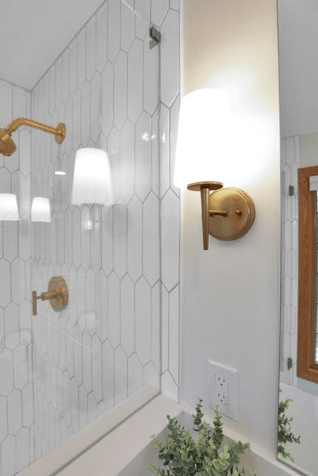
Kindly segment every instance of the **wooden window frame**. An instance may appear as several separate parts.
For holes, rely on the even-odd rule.
[[[317,272],[316,265],[317,260],[316,253],[317,203],[315,194],[309,190],[309,177],[318,175],[318,166],[303,168],[298,169],[299,203],[299,282],[298,305],[298,377],[313,382],[318,383],[318,365],[315,364],[315,320],[317,319],[316,312],[316,288]]]

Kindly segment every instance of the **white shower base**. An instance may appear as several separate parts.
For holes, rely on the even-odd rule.
[[[177,417],[183,425],[188,426],[192,423],[192,414],[196,411],[185,404],[177,404],[164,396],[159,395],[118,426],[110,433],[84,452],[84,448],[91,445],[95,441],[99,439],[95,433],[106,434],[105,427],[110,424],[106,419],[113,418],[112,414],[106,415],[45,457],[22,472],[20,476],[140,476],[150,476],[154,474],[149,469],[149,461],[157,463],[155,450],[150,435],[157,434],[162,439],[167,432],[166,426],[167,422],[166,416]],[[251,468],[257,466],[258,476],[300,476],[295,471],[277,461],[276,457],[257,445],[251,442],[252,451],[247,454],[241,462]],[[233,440],[240,440],[244,443],[249,440],[224,426],[224,432],[226,436],[226,444]],[[207,423],[212,424],[212,417],[205,417]],[[77,453],[81,455],[75,459]]]

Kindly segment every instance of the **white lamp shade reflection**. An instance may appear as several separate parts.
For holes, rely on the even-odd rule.
[[[19,217],[17,199],[15,194],[1,193],[0,194],[0,221],[18,221]]]
[[[90,204],[97,204],[104,205],[113,203],[112,192],[111,173],[109,159],[107,152],[103,150],[94,148],[81,148],[76,153],[75,164],[71,202],[75,205]]]
[[[231,158],[232,122],[229,104],[227,97],[223,92],[215,89],[202,89],[191,92],[182,99],[180,110],[174,183],[179,188],[186,189],[189,183],[212,181],[225,182],[229,177],[229,166],[228,159]]]
[[[48,198],[40,197],[34,197],[32,201],[31,212],[31,221],[34,222],[51,222],[51,217],[50,202]]]

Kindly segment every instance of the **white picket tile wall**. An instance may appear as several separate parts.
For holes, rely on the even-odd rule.
[[[297,352],[298,330],[298,202],[299,198],[298,189],[298,169],[300,166],[300,158],[299,137],[296,136],[281,140],[281,200],[282,240],[282,268],[281,272],[282,276],[281,297],[281,335],[280,382],[297,387]],[[293,362],[292,368],[288,370],[287,365],[287,360],[290,356]],[[294,186],[294,195],[289,197],[289,186]]]
[[[168,1],[156,0],[139,2],[133,0],[128,3],[142,16],[136,16],[123,4],[113,1],[104,4],[80,32],[32,91],[32,119],[55,125],[62,120],[69,130],[63,146],[56,146],[53,138],[36,131],[32,135],[32,195],[50,197],[53,221],[49,224],[36,224],[33,228],[33,287],[41,293],[52,275],[62,275],[70,285],[69,307],[62,313],[53,313],[47,303],[39,303],[39,316],[34,321],[35,458],[39,458],[71,435],[145,386],[153,386],[159,390],[161,380],[163,393],[178,400],[179,314],[179,191],[173,187],[172,177],[180,94],[179,89],[179,14],[177,1],[171,9]],[[109,151],[113,176],[115,205],[111,207],[86,206],[74,207],[70,201],[75,153],[78,147],[104,147]],[[149,48],[149,19],[162,32],[161,55],[159,47]],[[66,171],[64,178],[53,174],[58,168]],[[166,320],[161,332],[161,307]]]

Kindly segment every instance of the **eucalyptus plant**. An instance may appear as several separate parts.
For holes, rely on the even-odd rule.
[[[168,438],[161,443],[154,435],[152,438],[155,443],[155,447],[158,451],[159,458],[163,463],[163,468],[157,467],[150,463],[150,468],[158,476],[251,476],[247,467],[239,468],[240,459],[250,447],[249,443],[244,444],[240,441],[234,442],[230,445],[225,445],[222,450],[223,439],[224,439],[222,418],[217,405],[215,409],[215,415],[213,423],[213,430],[207,423],[203,423],[202,400],[199,400],[194,417],[194,431],[198,433],[198,437],[194,439],[190,431],[179,424],[175,418],[171,418],[167,416],[169,433]],[[253,475],[257,476],[256,469],[254,468]]]
[[[281,455],[284,459],[288,459],[294,463],[294,459],[290,453],[286,452],[285,445],[288,443],[295,443],[300,444],[300,436],[296,437],[295,436],[292,431],[291,424],[293,418],[287,416],[286,412],[291,403],[293,403],[293,399],[288,398],[280,402],[278,408],[278,454]]]

